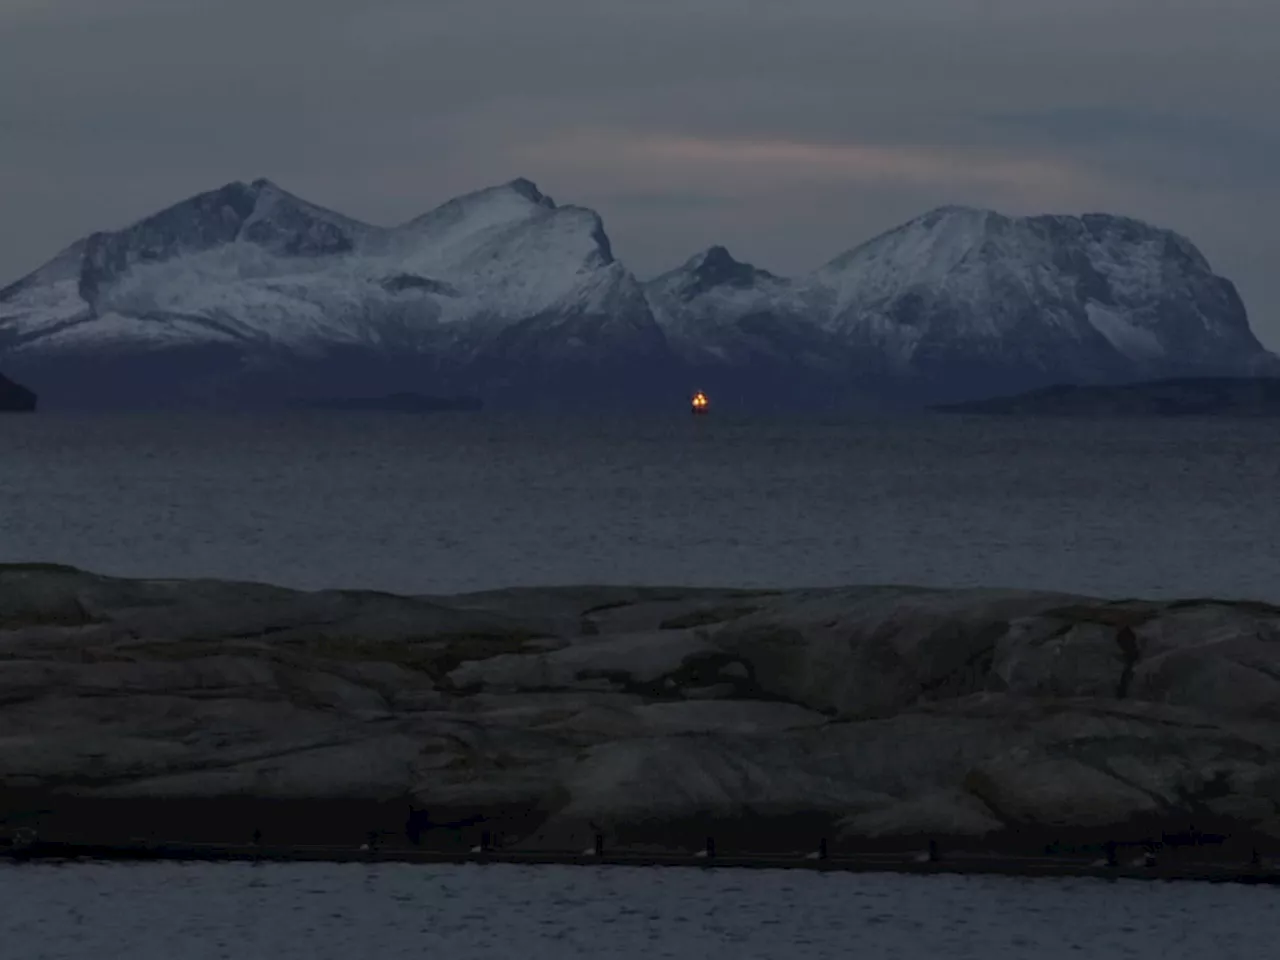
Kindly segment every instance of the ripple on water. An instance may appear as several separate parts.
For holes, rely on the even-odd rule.
[[[365,587],[412,592],[447,592],[507,585],[584,582],[788,586],[876,582],[1037,587],[1102,594],[1250,596],[1280,601],[1280,435],[1273,422],[1173,421],[1099,423],[931,417],[874,422],[828,421],[548,420],[481,417],[80,417],[0,418],[0,560],[57,560],[120,575],[231,577],[306,587]]]
[[[441,957],[456,960],[587,957],[759,958],[934,957],[1010,960],[1127,956],[1163,960],[1186,958],[1259,958],[1272,955],[1274,931],[1280,928],[1280,896],[1268,888],[1225,885],[884,875],[570,867],[277,864],[89,864],[0,866],[0,940],[10,956],[46,960],[86,960],[119,955],[124,946],[133,960],[242,960],[333,960]]]

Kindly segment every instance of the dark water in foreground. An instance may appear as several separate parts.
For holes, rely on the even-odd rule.
[[[112,865],[0,867],[0,951],[25,960],[84,960],[122,956],[143,960],[386,960],[433,957],[461,960],[590,958],[728,960],[811,958],[1041,960],[1062,958],[1259,959],[1276,956],[1280,895],[1268,888],[1080,880],[1035,881],[1006,879],[663,869],[501,866],[446,868],[388,865]]]
[[[412,592],[447,592],[515,584],[606,582],[780,586],[866,582],[1030,586],[1106,594],[1250,596],[1280,600],[1280,423],[1215,421],[1069,422],[936,417],[874,422],[741,422],[713,417],[636,420],[520,420],[484,415],[335,414],[253,420],[209,417],[0,417],[0,561],[43,559],[120,574],[251,578],[307,587],[370,587]]]

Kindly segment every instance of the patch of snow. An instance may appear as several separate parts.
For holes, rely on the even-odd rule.
[[[89,306],[80,295],[78,280],[74,279],[57,279],[43,285],[33,285],[6,301],[0,301],[0,332],[13,334],[20,337],[38,333],[42,330],[59,326],[87,315]]]
[[[1086,306],[1089,321],[1121,354],[1136,360],[1148,360],[1164,358],[1167,352],[1159,337],[1152,331],[1136,325],[1130,321],[1129,315],[1103,306],[1095,302],[1089,302]]]
[[[234,343],[236,338],[195,321],[180,318],[149,319],[112,312],[108,312],[94,318],[91,322],[75,324],[52,332],[40,341],[40,348],[53,351],[65,350],[83,347],[110,348],[128,345],[143,345],[154,348],[202,343]],[[23,346],[20,351],[31,349]]]
[[[988,236],[989,226],[1000,215],[987,211],[951,206],[933,211],[838,257],[816,272],[815,279],[836,292],[835,310],[840,313],[854,303],[885,299],[914,286],[946,283]]]

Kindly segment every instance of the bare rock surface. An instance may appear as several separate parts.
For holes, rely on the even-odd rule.
[[[1280,837],[1280,608],[1202,599],[1159,603],[1011,591],[877,587],[778,592],[581,587],[428,597],[337,591],[304,593],[256,584],[112,579],[58,566],[0,566],[0,827],[33,823],[52,835],[243,841],[258,825],[297,842],[344,842],[372,830],[421,843],[471,842],[484,829],[522,848],[577,849],[602,832],[614,843],[697,847],[710,832],[741,847],[812,849],[820,836],[852,846],[940,837],[992,849],[1208,834],[1256,843]]]

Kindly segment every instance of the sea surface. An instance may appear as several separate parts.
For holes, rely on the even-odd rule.
[[[1033,960],[1139,958],[1158,960],[1267,960],[1277,955],[1280,897],[1272,888],[1140,881],[1058,880],[688,869],[484,866],[445,868],[398,865],[190,865],[169,863],[0,866],[0,952],[17,960],[220,960],[419,960],[564,960],[568,958],[728,960],[846,958],[922,960]]]
[[[514,419],[486,415],[331,414],[249,419],[207,416],[0,417],[0,561],[57,561],[117,575],[254,579],[308,588],[338,586],[442,594],[518,584],[621,583],[782,586],[882,583],[1039,587],[1109,596],[1230,596],[1280,600],[1280,425],[1265,422],[1169,421],[1099,423],[934,417],[873,421],[692,419]],[[0,867],[0,960],[339,958],[793,958],[1260,958],[1280,956],[1280,893],[1267,888],[1153,883],[654,869],[293,865],[74,864]]]
[[[342,587],[443,594],[517,584],[616,583],[781,586],[887,583],[1035,587],[1112,596],[1216,595],[1280,600],[1280,422],[1208,420],[1121,421],[1017,420],[938,416],[872,421],[803,420],[743,421],[726,418],[574,419],[509,418],[484,414],[336,414],[246,418],[198,416],[0,416],[0,561],[59,561],[111,574],[252,579],[309,588]]]

